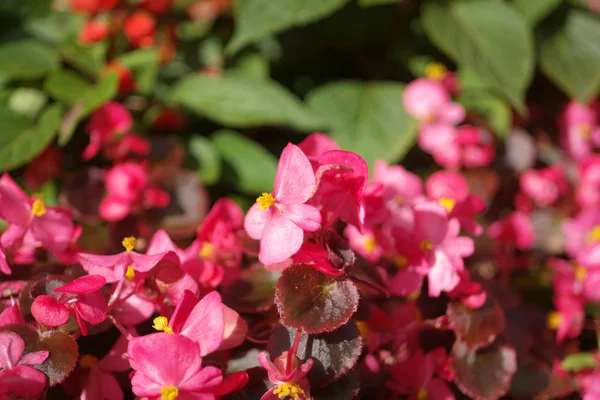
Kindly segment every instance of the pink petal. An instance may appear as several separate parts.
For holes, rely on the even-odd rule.
[[[134,326],[146,321],[151,317],[155,310],[154,302],[139,295],[133,295],[128,297],[114,310],[114,314],[117,321],[126,326]]]
[[[414,215],[415,219],[414,232],[414,238],[419,242],[426,240],[429,240],[434,246],[440,244],[444,239],[446,235],[448,227],[448,219],[446,209],[436,202],[423,202],[415,205]]]
[[[6,172],[0,179],[0,217],[11,223],[23,226],[26,225],[30,217],[30,211],[31,211],[29,199],[22,190],[12,179]]]
[[[100,289],[106,284],[106,280],[103,276],[97,275],[89,275],[78,278],[71,282],[58,288],[54,289],[55,292],[60,293],[68,293],[79,294],[88,293],[96,291]]]
[[[66,306],[53,297],[46,295],[40,295],[33,301],[31,308],[31,312],[35,319],[42,324],[55,327],[57,326],[61,326],[67,323],[69,319],[70,313]]]
[[[195,341],[200,345],[201,355],[203,356],[216,350],[220,345],[223,338],[224,328],[224,315],[222,305],[221,297],[218,292],[214,291],[202,298],[198,304],[193,309],[181,329],[180,334],[186,336]]]
[[[99,370],[97,374],[94,378],[96,378],[100,387],[99,389],[101,393],[101,398],[109,400],[121,400],[124,398],[124,394],[118,381],[112,374]]]
[[[276,175],[273,194],[277,202],[284,204],[301,204],[306,202],[312,196],[316,182],[313,170],[309,160],[299,147],[289,143],[284,149],[280,158]]]
[[[103,199],[99,207],[99,214],[101,218],[107,221],[119,221],[125,218],[131,211],[132,207],[130,202],[118,199],[109,195]]]
[[[169,325],[175,333],[180,333],[183,326],[186,322],[193,309],[197,305],[199,301],[197,297],[194,293],[189,290],[185,290],[181,296],[171,317],[169,320]]]
[[[456,287],[460,281],[460,277],[451,262],[443,252],[435,251],[435,261],[429,272],[428,279],[429,296],[438,298],[442,291],[450,291]]]
[[[197,373],[193,375],[182,383],[179,387],[181,389],[188,392],[208,392],[212,391],[212,388],[217,387],[222,381],[222,373],[220,369],[212,366],[208,366],[203,368]]]
[[[249,381],[249,374],[245,371],[238,371],[240,372],[235,372],[225,377],[219,385],[215,387],[212,391],[216,396],[223,396],[232,392],[237,391],[244,387]]]
[[[19,309],[18,305],[15,304],[4,309],[0,314],[0,327],[13,324],[21,324],[25,323],[23,316]]]
[[[301,228],[305,231],[312,232],[317,231],[321,225],[321,213],[316,207],[306,204],[298,204],[284,205],[279,205],[280,210],[284,213],[285,217]]]
[[[128,340],[125,336],[121,335],[110,350],[96,365],[101,369],[105,371],[127,371],[130,367],[128,359],[126,356],[128,344]],[[135,332],[133,329],[133,335]]]
[[[387,286],[390,294],[398,296],[406,296],[411,293],[412,293],[421,288],[423,281],[423,276],[413,271],[407,270],[400,270],[389,282]]]
[[[115,255],[98,255],[86,253],[78,253],[78,260],[86,271],[90,274],[100,275],[104,277],[107,283],[111,283],[116,282],[122,279],[129,264],[129,257],[127,252],[123,252]]]
[[[20,361],[19,360],[19,364],[24,365],[34,365],[41,364],[47,359],[49,355],[49,351],[43,350],[44,351],[40,351],[29,353],[22,357]]]
[[[106,318],[108,310],[107,301],[103,294],[99,292],[93,292],[78,296],[80,297],[75,306],[75,308],[78,314],[86,321],[93,325],[103,322]]]
[[[420,120],[428,119],[436,115],[443,106],[450,102],[450,95],[441,83],[430,79],[421,78],[410,82],[406,87],[403,93],[403,104],[407,112],[413,117]]]
[[[155,254],[163,252],[172,251],[178,253],[179,249],[174,243],[166,231],[161,229],[156,231],[151,240],[146,251],[147,254]]]
[[[291,257],[300,249],[304,238],[304,233],[302,229],[285,217],[284,213],[274,212],[264,229],[261,237],[260,244],[259,261],[266,265],[276,264],[282,262]]]
[[[453,102],[448,102],[440,107],[437,114],[439,120],[455,125],[460,123],[464,121],[466,114],[465,110],[461,104]]]
[[[55,208],[47,208],[46,213],[40,217],[33,217],[31,227],[34,237],[40,241],[45,248],[53,252],[59,253],[64,251],[70,243],[74,230],[71,212],[65,209]]]
[[[248,211],[244,220],[244,229],[250,238],[254,239],[259,240],[261,237],[266,224],[270,220],[272,212],[275,212],[270,209],[262,210],[259,204],[255,202]]]
[[[219,347],[219,350],[227,350],[236,347],[244,342],[248,331],[248,327],[245,321],[237,312],[226,306],[222,305],[224,317],[223,339]]]
[[[6,261],[6,255],[3,248],[1,244],[0,245],[0,272],[5,274],[9,276],[12,272],[7,262]]]
[[[0,332],[0,369],[6,368],[10,369],[17,365],[23,354],[25,347],[25,342],[18,334],[6,331],[8,332]]]
[[[20,365],[0,372],[0,395],[3,393],[9,393],[19,397],[30,398],[39,398],[46,387],[46,375],[37,369],[27,366]]]
[[[172,264],[179,265],[179,258],[175,252],[171,251],[149,255],[145,255],[137,253],[132,251],[128,253],[131,260],[131,265],[134,270],[141,272],[146,272],[150,270],[160,263],[168,263]]]
[[[5,248],[9,248],[17,245],[21,245],[21,243],[24,239],[25,236],[28,231],[28,225],[24,226],[15,224],[10,224],[6,230],[0,237],[1,245]],[[35,245],[38,247],[39,243]]]

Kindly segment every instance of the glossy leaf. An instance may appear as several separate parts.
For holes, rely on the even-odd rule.
[[[586,368],[594,369],[598,367],[598,361],[595,355],[591,353],[580,352],[571,354],[565,357],[561,363],[561,368],[567,371],[577,372],[583,369],[588,369]]]
[[[461,0],[446,3],[429,0],[425,5],[423,11],[423,26],[430,39],[458,64],[472,67],[490,86],[503,95],[520,111],[524,110],[524,95],[534,73],[534,51],[532,34],[523,17],[513,8],[501,1]]]
[[[530,24],[535,25],[549,14],[561,4],[564,0],[537,0],[533,1],[529,0],[512,0],[515,7],[525,18]]]
[[[481,400],[494,400],[498,399],[507,393],[510,387],[512,379],[517,369],[517,355],[514,349],[507,345],[493,345],[487,348],[472,352],[465,343],[457,340],[452,348],[451,355],[452,365],[455,371],[455,382],[461,391],[468,396]]]
[[[415,143],[417,135],[417,122],[410,117],[404,110],[401,104],[403,85],[392,82],[375,82],[341,81],[320,86],[307,95],[307,102],[310,107],[329,121],[332,127],[327,133],[344,149],[356,152],[362,156],[372,169],[375,159],[381,159],[391,163],[400,161]]]
[[[546,36],[541,43],[540,52],[540,64],[543,71],[553,82],[569,96],[582,102],[586,102],[594,97],[600,88],[600,22],[595,17],[580,11],[571,11],[566,17],[564,25],[551,36]]]
[[[171,100],[186,107],[196,114],[207,118],[226,126],[238,128],[246,128],[267,125],[280,125],[289,126],[304,132],[320,129],[327,124],[313,112],[307,108],[291,93],[274,81],[250,79],[238,76],[225,76],[218,78],[200,75],[193,75],[181,79],[175,86],[171,95]]]
[[[350,0],[279,0],[275,2],[268,0],[245,0],[235,2],[234,11],[236,26],[233,38],[226,49],[230,53],[234,53],[246,45],[264,37],[298,26],[303,26],[323,18],[343,7]]]
[[[300,328],[309,333],[329,332],[346,323],[358,307],[359,295],[357,288],[348,278],[336,278],[322,273],[310,266],[302,264],[297,264],[285,269],[276,285],[275,300],[283,324],[289,327]]]
[[[197,171],[199,179],[206,185],[214,185],[221,178],[222,169],[220,156],[214,143],[209,139],[203,136],[197,135],[193,135],[190,139],[189,146],[189,150],[196,161],[198,165]]]
[[[58,53],[55,49],[40,42],[32,40],[20,40],[0,45],[0,75],[9,79],[35,79],[43,76],[54,69],[58,67],[59,63]]]
[[[362,351],[362,341],[359,331],[354,322],[350,321],[334,331],[315,335],[303,334],[300,340],[297,356],[302,360],[313,359],[314,364],[308,376],[312,386],[323,387],[328,383],[338,380],[350,370],[356,363]],[[271,359],[275,359],[285,351],[289,350],[295,338],[296,330],[279,324],[275,329],[269,341],[268,348]]]
[[[446,314],[457,337],[457,339],[463,341],[466,346],[471,350],[475,350],[487,346],[493,342],[499,334],[503,331],[505,323],[504,313],[501,307],[492,297],[488,295],[485,303],[482,307],[475,309],[468,307],[459,301],[449,303]]]
[[[275,156],[259,144],[237,132],[229,130],[221,130],[214,133],[211,138],[217,150],[225,163],[224,179],[230,183],[240,191],[244,193],[253,195],[272,190],[277,167],[277,160]]]
[[[75,104],[83,98],[87,94],[90,89],[90,85],[76,73],[68,70],[55,70],[47,78],[44,84],[44,87],[47,93],[57,100],[71,106]]]

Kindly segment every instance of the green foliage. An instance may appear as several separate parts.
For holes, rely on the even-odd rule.
[[[535,25],[547,16],[563,2],[563,0],[537,0],[533,1],[529,0],[512,0],[516,9],[520,12],[531,25]]]
[[[579,352],[581,353],[574,353],[567,356],[561,363],[561,368],[567,371],[577,372],[584,369],[594,369],[598,367],[598,361],[595,355],[592,353]]]
[[[190,152],[197,162],[198,166],[197,171],[199,179],[206,185],[213,185],[218,182],[221,176],[222,169],[220,156],[216,146],[210,139],[199,135],[195,135],[190,138],[189,147]]]
[[[0,45],[0,76],[13,80],[24,80],[42,77],[59,66],[59,58],[57,50],[38,41],[28,39]]]

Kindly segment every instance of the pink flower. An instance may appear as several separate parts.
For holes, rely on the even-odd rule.
[[[544,208],[553,205],[560,197],[565,195],[569,189],[569,183],[561,167],[556,165],[537,170],[531,169],[524,172],[520,178],[520,189],[526,196],[533,200],[538,207]]]
[[[485,204],[477,195],[469,194],[469,190],[467,182],[462,175],[449,171],[438,171],[430,176],[426,183],[426,192],[430,198],[437,201],[446,208],[450,218],[456,218],[460,223],[462,228],[468,232],[475,235],[479,235],[483,232],[483,228],[476,222],[475,217],[485,209]]]
[[[401,362],[392,365],[389,370],[393,381],[386,382],[387,386],[396,392],[402,394],[409,395],[408,399],[413,400],[427,399],[446,400],[451,400],[455,398],[447,383],[442,379],[435,377],[436,367],[436,355],[433,351],[426,354],[419,348],[411,357]]]
[[[249,210],[244,221],[244,229],[251,238],[260,240],[260,247],[259,258],[260,262],[267,265],[274,264],[284,261],[294,255],[302,245],[305,231],[312,232],[320,229],[321,215],[318,209],[305,203],[312,197],[316,183],[312,167],[306,155],[296,146],[290,143],[286,146],[281,155],[275,180],[273,193],[263,193]]]
[[[106,146],[104,153],[105,157],[114,161],[122,161],[126,160],[128,156],[135,155],[146,157],[149,155],[151,148],[149,139],[132,133],[128,133],[123,135],[120,139],[114,140]]]
[[[25,342],[20,336],[12,332],[6,331],[0,333],[0,395],[7,395],[11,394],[19,397],[32,398],[38,398],[46,388],[46,375],[37,369],[30,366],[42,364],[48,358],[49,352],[45,351],[32,352],[24,355],[25,347]],[[12,398],[8,396],[5,398]]]
[[[373,183],[380,183],[383,187],[383,196],[386,203],[394,205],[409,205],[417,198],[423,194],[423,185],[420,177],[408,171],[403,167],[399,165],[390,166],[384,161],[378,159],[375,163],[373,179]]]
[[[247,326],[237,312],[222,304],[220,295],[215,291],[208,294],[199,301],[193,293],[186,290],[181,297],[170,320],[163,316],[155,318],[153,327],[157,330],[172,334],[179,334],[188,337],[199,344],[202,356],[218,350],[222,350],[235,347],[244,341],[247,331]]]
[[[487,232],[488,236],[501,244],[507,244],[515,247],[520,250],[528,250],[533,247],[535,240],[535,233],[529,216],[523,212],[515,211],[505,217],[504,219],[496,221],[489,226]]]
[[[267,370],[269,382],[275,385],[261,397],[261,400],[278,400],[288,397],[294,400],[308,400],[312,398],[310,395],[310,385],[306,376],[311,369],[314,363],[312,358],[303,363],[298,357],[294,356],[290,363],[288,363],[289,353],[286,351],[273,361],[270,360],[268,355],[264,352],[259,353],[258,358],[259,363]]]
[[[123,279],[128,273],[128,277],[133,277],[136,272],[147,272],[154,268],[158,263],[179,265],[180,261],[176,253],[172,251],[159,252],[155,254],[145,255],[133,251],[137,243],[135,237],[128,237],[123,239],[122,243],[126,251],[113,255],[98,255],[87,253],[79,253],[78,258],[83,267],[88,273],[101,275],[105,278],[107,283],[117,282]]]
[[[571,101],[566,105],[559,118],[560,136],[561,146],[569,156],[575,159],[581,159],[593,153],[593,148],[600,143],[600,129],[598,126],[599,106],[597,102],[587,105],[582,104],[575,101]]]
[[[423,123],[441,122],[453,125],[460,123],[464,119],[465,115],[464,109],[460,104],[452,102],[450,94],[439,81],[422,78],[410,82],[406,87],[403,94],[403,103],[406,110],[410,115]]]
[[[126,371],[130,368],[129,361],[126,356],[128,341],[125,336],[120,336],[109,352],[100,360],[89,354],[82,355],[79,360],[79,364],[84,368],[88,368],[89,372],[85,380],[85,384],[80,396],[80,400],[123,400],[124,394],[119,383],[112,373]]]
[[[298,146],[300,148],[310,161],[314,171],[316,172],[319,166],[318,159],[321,154],[331,150],[339,150],[340,148],[338,144],[330,137],[322,133],[313,133],[307,136]]]
[[[83,335],[87,336],[87,328],[84,321],[86,321],[93,325],[99,324],[105,320],[107,316],[108,308],[106,298],[99,290],[105,285],[106,281],[104,277],[97,275],[89,275],[78,278],[71,282],[53,290],[56,296],[40,295],[36,297],[31,307],[32,314],[37,321],[45,325],[54,327],[63,325],[68,322],[70,314],[73,314],[80,328]]]
[[[155,400],[164,399],[190,399],[211,400],[215,399],[214,391],[223,380],[221,371],[217,368],[210,366],[202,367],[201,349],[197,343],[183,335],[160,333],[136,338],[129,343],[128,350],[131,365],[134,371],[131,381],[133,392],[136,396]]]
[[[575,257],[583,250],[600,243],[600,208],[587,208],[579,212],[574,218],[566,219],[563,224],[563,230],[565,241],[565,252],[571,257]]]
[[[600,400],[600,368],[597,368],[595,371],[581,379],[582,392],[582,400]]]
[[[557,311],[553,312],[548,315],[547,324],[550,329],[557,330],[557,335],[556,339],[557,343],[561,343],[567,338],[575,338],[581,333],[585,317],[584,308],[584,303],[582,299],[571,295],[564,295],[558,294],[554,299],[554,303]]]
[[[597,206],[600,204],[600,156],[596,155],[592,155],[579,164],[579,182],[576,188],[575,195],[575,199],[579,206],[583,208]]]
[[[169,194],[155,185],[150,184],[146,171],[141,165],[131,162],[127,162],[115,166],[106,173],[105,183],[108,194],[100,204],[99,213],[102,218],[108,221],[116,221],[121,220],[133,212],[138,212],[142,209],[147,208],[159,208],[166,207],[170,202]]]
[[[1,237],[0,240],[0,272],[9,276],[12,272],[6,260],[6,255],[4,251],[4,249],[1,243]]]
[[[3,310],[0,314],[0,327],[15,324],[21,324],[25,323],[24,317],[19,309],[18,305],[14,304],[9,306]]]
[[[366,230],[362,233],[353,225],[347,225],[344,231],[345,236],[347,237],[351,248],[357,252],[369,262],[375,263],[379,260],[385,250],[381,245],[382,241],[378,239],[376,232],[370,230]]]
[[[115,134],[123,134],[130,130],[132,126],[132,117],[128,110],[121,104],[114,102],[109,102],[95,111],[92,115],[88,124],[86,130],[90,136],[90,142],[84,151],[82,156],[84,160],[88,160],[92,158],[104,147],[110,142]]]

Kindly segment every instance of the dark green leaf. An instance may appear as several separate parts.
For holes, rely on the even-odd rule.
[[[68,70],[55,70],[47,78],[44,84],[44,89],[55,99],[71,106],[75,104],[83,98],[90,89],[90,85],[76,73]]]
[[[564,25],[556,32],[542,41],[540,51],[540,65],[545,74],[560,88],[569,96],[583,102],[587,102],[597,94],[600,87],[600,21],[590,15],[580,11],[571,11],[567,16]]]
[[[493,345],[487,348],[472,352],[465,343],[458,340],[453,344],[451,355],[452,365],[455,371],[455,382],[461,391],[468,396],[481,400],[494,400],[498,399],[507,393],[510,387],[512,379],[517,369],[517,354],[512,347],[505,345]]]
[[[58,52],[51,47],[34,40],[21,40],[0,45],[0,75],[5,78],[10,79],[35,79],[43,76],[54,69],[58,68],[59,62]]]
[[[280,0],[276,1],[268,0],[239,0],[234,3],[234,13],[236,21],[236,27],[232,41],[228,45],[227,50],[230,54],[237,51],[246,45],[264,37],[298,26],[303,26],[328,16],[344,6],[350,0]]]
[[[261,193],[272,189],[277,167],[277,161],[276,157],[258,143],[248,138],[237,132],[229,130],[221,130],[216,132],[212,136],[212,141],[229,169],[228,171],[230,175],[224,178],[228,180],[241,192],[252,195]]]
[[[308,333],[330,332],[346,323],[358,307],[359,293],[352,281],[344,277],[338,278],[323,274],[309,265],[297,264],[284,270],[276,285],[275,299],[282,322],[286,326],[301,329]]]
[[[307,103],[314,110],[330,121],[332,128],[329,134],[344,149],[356,152],[362,156],[372,168],[376,159],[381,159],[391,163],[400,161],[415,143],[417,134],[417,122],[404,111],[402,104],[402,97],[403,85],[391,82],[371,82],[367,83],[352,81],[341,81],[318,87],[307,95]]]
[[[536,24],[547,16],[563,2],[563,0],[537,0],[533,1],[529,0],[512,0],[515,7],[525,18],[532,26]]]
[[[3,171],[14,169],[26,163],[42,152],[55,137],[60,125],[63,109],[61,105],[57,104],[53,104],[45,109],[40,118],[36,126],[30,126],[17,132],[14,127],[23,128],[23,121],[13,115],[4,112],[0,112],[0,119],[4,117],[11,128],[10,134],[6,136],[11,139],[0,141],[0,170]],[[5,126],[3,122],[1,126]]]
[[[103,42],[97,43],[93,45],[83,45],[75,41],[69,41],[62,46],[60,50],[62,56],[78,69],[83,72],[95,77],[100,74],[106,62],[107,45]]]
[[[403,0],[358,0],[358,4],[363,7],[368,7],[380,5],[393,4],[398,3]]]
[[[593,353],[588,353],[582,352],[568,355],[561,363],[561,368],[567,371],[577,372],[583,369],[588,369],[586,368],[594,369],[598,367],[598,361]]]
[[[436,45],[462,66],[468,66],[476,71],[478,75],[496,90],[504,95],[520,111],[525,110],[524,95],[534,72],[534,52],[532,35],[522,16],[507,4],[499,1],[461,0],[445,3],[430,0],[425,5],[423,12],[423,25],[428,35]]]
[[[198,75],[182,78],[175,87],[171,97],[173,101],[186,107],[197,114],[215,121],[226,126],[244,128],[268,125],[287,125],[302,131],[312,131],[323,127],[325,123],[316,114],[309,110],[293,95],[274,81],[249,79],[236,76],[224,76],[220,78]]]
[[[308,375],[311,385],[315,387],[322,387],[331,382],[339,379],[355,365],[362,351],[362,341],[359,330],[354,322],[350,321],[332,332],[317,334],[302,334],[298,348],[297,356],[303,361],[313,358],[314,364]],[[269,341],[267,348],[272,359],[279,357],[283,352],[289,350],[295,338],[296,330],[279,324],[275,329]]]
[[[221,161],[218,150],[213,142],[209,139],[203,136],[197,135],[193,135],[190,140],[189,145],[190,152],[198,164],[197,170],[199,179],[206,185],[215,185],[219,180],[222,172]]]

